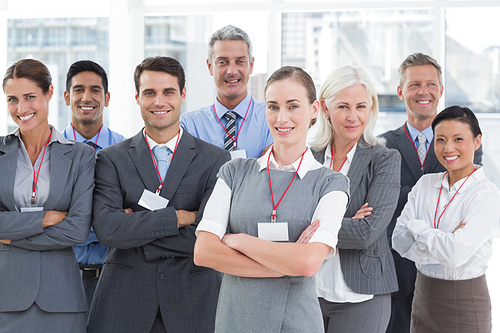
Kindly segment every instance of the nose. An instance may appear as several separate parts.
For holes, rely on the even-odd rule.
[[[346,115],[346,119],[349,121],[353,121],[356,120],[356,114],[354,108],[349,108]]]
[[[82,101],[90,101],[91,99],[90,92],[87,90],[85,90],[82,95]]]
[[[452,152],[454,150],[454,146],[452,141],[449,141],[445,143],[444,147],[444,151],[445,153],[450,152]]]
[[[279,124],[283,124],[289,121],[289,116],[287,110],[285,108],[281,108],[279,112],[278,119],[277,119]]]
[[[427,94],[428,90],[426,85],[424,84],[423,84],[419,86],[419,93],[420,95],[424,95]]]
[[[237,72],[237,67],[235,63],[236,62],[229,62],[229,64],[227,70],[227,74],[233,76],[231,75],[235,75]]]
[[[154,103],[156,107],[160,107],[164,105],[163,95],[161,94],[157,94],[155,99],[154,102]]]

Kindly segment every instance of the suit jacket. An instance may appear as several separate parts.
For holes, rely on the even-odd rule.
[[[209,268],[194,266],[193,259],[196,226],[201,219],[205,205],[215,185],[217,173],[221,165],[230,159],[229,153],[194,137],[184,130],[167,173],[160,195],[170,200],[166,208],[150,212],[137,204],[145,188],[154,193],[160,183],[144,134],[142,130],[134,137],[99,151],[97,156],[93,227],[100,242],[110,247],[96,291],[89,316],[89,332],[134,332],[149,332],[159,309],[168,332],[213,332],[216,306],[221,278],[219,273]],[[189,226],[178,228],[176,210],[198,211],[196,222]],[[124,212],[124,208],[130,208],[135,212],[128,214]]]
[[[95,159],[93,149],[87,145],[79,143],[63,144],[56,141],[51,143],[50,166],[50,194],[44,206],[45,211],[53,210],[68,212],[67,217],[57,225],[42,228],[43,212],[22,213],[17,211],[13,192],[18,156],[19,138],[13,135],[0,138],[0,166],[2,170],[0,174],[0,239],[12,239],[11,245],[0,244],[0,311],[22,311],[28,309],[35,301],[42,310],[49,312],[83,312],[88,310],[80,273],[72,246],[85,242],[90,230]]]
[[[430,143],[427,156],[423,169],[421,169],[418,154],[412,141],[405,132],[405,128],[409,134],[406,124],[396,129],[380,135],[387,140],[386,147],[396,149],[399,151],[402,157],[401,166],[401,187],[396,209],[387,230],[387,236],[392,248],[392,233],[396,224],[397,219],[400,215],[407,201],[408,194],[421,176],[428,173],[433,173],[446,171],[437,158],[434,151],[434,142]],[[392,250],[395,263],[399,287],[399,291],[393,294],[393,297],[405,297],[413,293],[416,276],[416,270],[414,262],[401,257],[396,251]],[[481,164],[482,158],[482,146],[475,152],[474,163]]]
[[[344,278],[347,284],[354,292],[366,294],[386,294],[397,290],[396,274],[392,257],[385,231],[394,211],[399,191],[400,176],[399,172],[401,159],[400,155],[396,150],[388,149],[381,145],[377,145],[373,147],[363,147],[358,145],[347,175],[350,181],[350,201],[343,219],[339,233],[337,246]],[[358,220],[351,219],[366,201],[373,209],[372,214],[364,219]],[[313,153],[320,163],[324,164],[325,149]]]

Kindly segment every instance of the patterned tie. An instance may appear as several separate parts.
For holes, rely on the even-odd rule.
[[[170,163],[170,158],[171,150],[165,146],[161,146],[157,145],[158,146],[153,147],[153,152],[156,158],[157,162],[157,166],[159,174],[161,175],[162,181],[164,180],[168,170]]]
[[[417,149],[421,165],[421,169],[423,166],[423,164],[425,160],[427,152],[426,145],[426,136],[421,132],[420,132],[417,137],[419,144],[419,145],[418,149]]]
[[[233,151],[234,149],[234,144],[233,139],[235,139],[235,134],[236,128],[235,123],[237,116],[238,116],[236,112],[232,111],[228,111],[223,116],[227,121],[225,138],[224,139],[224,149],[228,151]]]

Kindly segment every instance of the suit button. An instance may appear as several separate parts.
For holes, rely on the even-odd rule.
[[[374,251],[374,255],[379,255],[380,253],[378,249],[375,249]]]
[[[156,231],[155,234],[156,236],[160,236],[160,232],[158,231]]]
[[[153,230],[153,233],[152,231],[150,235],[153,237],[155,236],[155,232]]]
[[[165,230],[165,235],[169,235],[170,234],[169,230]]]
[[[158,276],[159,279],[162,280],[164,279],[164,274],[160,273]]]
[[[163,230],[161,230],[160,233],[161,236],[165,235],[165,231]]]

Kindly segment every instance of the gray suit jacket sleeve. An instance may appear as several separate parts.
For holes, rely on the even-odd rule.
[[[45,212],[27,213],[10,212],[16,219],[23,220],[24,226],[30,226],[34,230],[39,229],[36,234],[28,235],[27,229],[17,233],[17,237],[9,245],[28,250],[49,250],[62,249],[85,242],[89,235],[92,209],[92,199],[94,183],[94,171],[95,159],[93,150],[84,145],[66,145],[54,143],[51,149],[51,172],[50,195],[44,206],[45,210],[67,211],[68,215],[59,224],[42,229],[42,222]]]
[[[401,155],[395,150],[389,150],[384,147],[376,146],[371,156],[368,154],[362,154],[364,149],[359,147],[356,153],[348,173],[348,177],[351,181],[351,201],[344,218],[339,233],[338,247],[342,249],[365,249],[375,243],[385,231],[386,228],[389,223],[394,212],[399,194],[400,184],[400,171]],[[362,219],[351,219],[366,201],[373,209],[372,214]],[[360,184],[360,178],[367,178],[369,181],[368,188],[364,188],[365,184]],[[367,168],[365,164],[370,161],[363,161],[363,157],[371,160],[371,166]],[[355,194],[360,191],[360,195]]]

